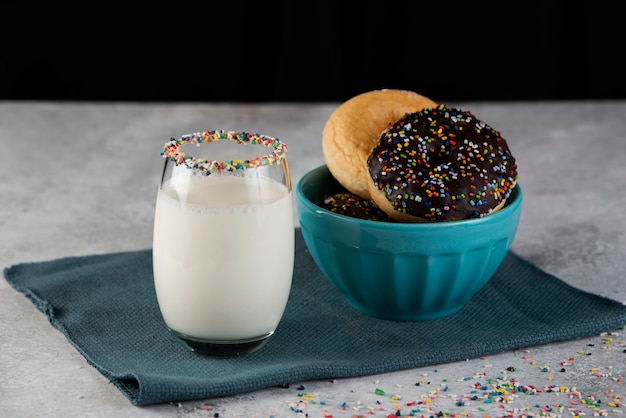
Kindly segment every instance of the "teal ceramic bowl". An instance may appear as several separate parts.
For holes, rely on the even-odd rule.
[[[472,296],[485,286],[502,262],[514,239],[520,218],[522,205],[522,192],[518,184],[503,209],[482,218],[436,223],[399,223],[363,220],[335,213],[324,209],[323,204],[325,197],[345,190],[324,165],[307,173],[297,183],[295,197],[301,231],[310,254],[321,271],[345,297],[353,307],[370,316],[391,320],[410,321],[430,320],[450,315],[460,310]]]

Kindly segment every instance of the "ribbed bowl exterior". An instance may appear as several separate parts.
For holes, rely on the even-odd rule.
[[[334,213],[321,208],[324,197],[337,192],[339,186],[325,166],[321,166],[304,175],[296,187],[296,203],[302,234],[312,257],[322,272],[346,298],[351,305],[365,314],[384,319],[409,321],[426,320],[447,316],[461,309],[469,299],[488,282],[502,262],[515,236],[521,213],[522,194],[519,184],[504,208],[497,212],[479,219],[448,222],[407,224],[361,220]]]

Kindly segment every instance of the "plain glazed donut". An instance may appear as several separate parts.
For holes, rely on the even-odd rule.
[[[357,95],[343,103],[331,114],[324,127],[322,137],[322,148],[327,167],[335,179],[347,190],[365,199],[370,199],[368,186],[369,176],[367,170],[366,161],[373,147],[383,131],[405,114],[417,111],[429,107],[434,107],[438,104],[426,97],[412,91],[391,89],[380,89],[371,91]]]
[[[380,209],[394,219],[405,222],[447,221],[481,217],[502,207],[515,186],[518,178],[516,160],[512,155],[505,139],[492,127],[478,119],[471,112],[441,105],[405,115],[383,132],[367,159],[368,169],[370,176],[368,185],[371,197]]]

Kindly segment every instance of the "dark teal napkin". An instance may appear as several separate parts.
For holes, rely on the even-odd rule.
[[[492,280],[459,312],[446,318],[423,322],[396,322],[368,317],[351,307],[314,265],[298,228],[296,246],[295,275],[287,308],[276,333],[260,351],[240,357],[206,357],[187,351],[167,331],[158,308],[152,278],[151,250],[64,258],[45,262],[17,264],[4,270],[5,277],[14,288],[25,294],[82,355],[135,405],[191,400],[231,395],[283,384],[312,380],[369,375],[472,358],[514,349],[587,336],[616,329],[626,324],[626,306],[610,299],[581,291],[542,271],[513,253],[509,253]]]

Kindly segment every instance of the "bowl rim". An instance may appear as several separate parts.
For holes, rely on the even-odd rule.
[[[522,203],[523,197],[521,186],[517,182],[510,198],[506,202],[504,207],[497,211],[479,218],[472,218],[460,220],[436,222],[391,222],[376,220],[370,220],[357,218],[332,212],[316,204],[306,197],[302,189],[303,186],[308,177],[322,170],[330,172],[326,164],[323,164],[306,172],[298,181],[296,187],[296,201],[304,206],[309,210],[316,213],[321,216],[326,216],[359,224],[370,228],[375,227],[379,227],[389,229],[400,229],[404,231],[408,229],[430,229],[453,228],[467,226],[475,226],[479,224],[490,222],[495,222],[502,218],[506,218],[520,209]],[[299,214],[300,219],[302,214]]]

